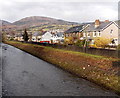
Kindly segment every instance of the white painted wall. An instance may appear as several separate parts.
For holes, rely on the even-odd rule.
[[[43,36],[42,34],[41,41],[51,41],[52,35],[50,32],[46,32]]]

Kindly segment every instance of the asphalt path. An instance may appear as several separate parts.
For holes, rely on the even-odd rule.
[[[119,96],[114,93],[114,92],[106,90],[99,86],[98,86],[95,84],[84,79],[80,78],[62,70],[63,69],[57,68],[57,67],[42,60],[29,54],[14,47],[6,44],[2,44],[2,48],[0,48],[0,51],[2,51],[2,55],[0,55],[0,57],[2,61],[2,84],[2,95],[5,96]],[[1,79],[0,82],[1,84]]]

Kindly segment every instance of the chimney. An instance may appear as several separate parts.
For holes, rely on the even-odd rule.
[[[99,19],[97,20],[95,20],[95,28],[99,27],[100,26],[100,22]]]
[[[103,21],[106,23],[110,21],[108,20]]]

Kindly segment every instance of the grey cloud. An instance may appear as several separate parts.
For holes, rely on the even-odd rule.
[[[118,4],[113,2],[103,2],[99,3],[95,2],[87,2],[89,3],[81,2],[13,2],[9,4],[4,3],[2,4],[2,8],[0,9],[1,13],[0,17],[1,17],[6,20],[8,20],[12,22],[20,19],[27,16],[46,16],[56,18],[62,19],[70,21],[82,22],[89,21],[93,21],[98,18],[103,20],[108,18],[113,20],[117,19],[117,15],[111,16],[111,14],[116,14],[118,8]],[[103,14],[105,10],[106,9],[112,12],[108,12],[108,17]]]

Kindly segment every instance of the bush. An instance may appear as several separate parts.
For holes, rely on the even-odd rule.
[[[73,44],[74,43],[73,38],[74,37],[66,37],[65,40],[65,42],[63,43],[68,44]]]
[[[96,48],[98,47],[94,44],[89,45],[90,48]]]
[[[96,38],[95,41],[95,45],[98,47],[105,48],[107,45],[108,47],[108,45],[111,41],[111,39],[103,38]]]
[[[120,49],[120,43],[117,48],[119,51]]]
[[[85,43],[85,40],[78,40],[75,44],[76,46],[83,47]]]

